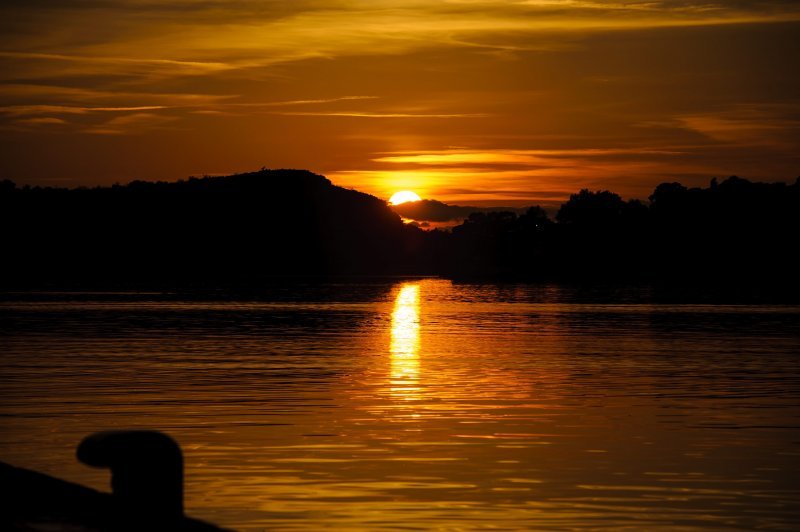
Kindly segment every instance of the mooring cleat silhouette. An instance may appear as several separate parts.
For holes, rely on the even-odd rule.
[[[96,433],[85,438],[77,448],[77,460],[91,466],[111,469],[111,484],[114,501],[120,516],[126,516],[135,521],[150,521],[164,523],[177,522],[184,517],[183,500],[183,458],[179,445],[167,435],[156,431],[111,431]]]
[[[78,460],[90,466],[111,469],[112,494],[105,493],[30,470],[14,467],[0,462],[0,531],[56,530],[121,532],[168,531],[218,532],[224,530],[211,524],[185,516],[183,506],[183,459],[180,447],[172,438],[158,431],[103,431],[86,437],[77,448]]]

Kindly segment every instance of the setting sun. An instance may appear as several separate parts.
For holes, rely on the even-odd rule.
[[[401,191],[392,195],[389,201],[390,205],[398,205],[403,203],[416,201],[420,201],[421,199],[419,195],[411,191]]]

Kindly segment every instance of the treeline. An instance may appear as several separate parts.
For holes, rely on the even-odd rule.
[[[625,201],[613,192],[581,190],[562,205],[552,221],[541,208],[533,207],[520,217],[510,213],[473,214],[448,237],[442,238],[441,268],[456,277],[486,277],[531,280],[678,280],[704,282],[750,283],[756,281],[796,284],[800,265],[798,247],[800,240],[800,180],[790,185],[783,183],[755,183],[734,176],[719,183],[713,179],[708,188],[688,188],[675,182],[658,185],[647,203],[637,200]]]
[[[322,176],[295,170],[264,170],[235,176],[197,178],[171,183],[134,182],[124,186],[73,189],[18,187],[8,181],[0,182],[0,220],[3,230],[2,286],[9,287],[78,285],[133,286],[144,284],[247,284],[268,278],[400,274],[436,274],[458,279],[545,281],[677,281],[737,283],[767,282],[796,289],[800,227],[800,183],[754,183],[734,176],[705,188],[688,188],[676,183],[660,184],[647,201],[626,201],[612,192],[583,190],[571,196],[552,219],[536,206],[521,215],[511,212],[474,213],[451,231],[425,231],[406,225],[381,199],[335,186]]]

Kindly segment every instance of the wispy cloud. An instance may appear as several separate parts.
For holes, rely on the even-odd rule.
[[[232,106],[259,107],[291,106],[300,105],[305,105],[320,104],[344,101],[361,100],[367,100],[378,99],[378,96],[344,96],[339,97],[316,99],[294,100],[270,102],[233,103],[229,104]]]
[[[369,112],[358,112],[354,111],[346,112],[323,112],[325,111],[315,112],[273,112],[269,114],[288,116],[315,116],[338,117],[371,118],[480,118],[490,116],[486,114],[452,113],[391,113]]]
[[[781,145],[787,131],[791,129],[800,130],[800,120],[774,116],[743,115],[739,114],[722,113],[717,114],[693,115],[682,117],[678,120],[683,126],[717,141],[735,143],[750,146],[757,144]]]
[[[112,113],[117,115],[134,114],[138,116],[156,117],[152,112],[170,112],[169,121],[179,120],[182,114],[235,116],[239,112],[274,114],[320,116],[373,116],[366,112],[362,113],[356,111],[345,113],[319,111],[309,112],[285,112],[275,111],[276,108],[306,106],[314,107],[334,103],[378,99],[373,96],[343,96],[339,97],[263,102],[231,102],[227,96],[193,95],[114,94],[95,91],[85,91],[46,87],[37,91],[35,86],[21,86],[34,88],[29,93],[51,99],[55,97],[81,100],[86,98],[100,100],[111,97],[124,100],[144,98],[157,100],[162,98],[168,102],[163,105],[109,106],[95,106],[60,104],[33,104],[0,106],[0,115],[15,118],[15,123],[67,124],[62,120],[53,118],[48,121],[33,119],[22,121],[21,117],[36,117],[44,115],[87,115]],[[5,94],[18,95],[24,92],[12,87]],[[79,130],[96,132],[96,128],[86,129],[76,124]],[[123,134],[125,130],[114,128],[114,134]],[[108,128],[100,125],[100,130],[105,133]],[[124,116],[115,123],[125,123]],[[143,111],[151,114],[142,115]],[[4,93],[0,86],[0,94]]]
[[[635,147],[631,148],[556,149],[540,149],[518,150],[499,149],[475,151],[456,149],[434,151],[422,153],[404,152],[397,154],[383,156],[371,159],[376,162],[383,163],[447,166],[452,165],[543,165],[554,166],[559,164],[558,160],[574,161],[577,157],[583,160],[591,158],[625,155],[651,155],[655,154],[666,155],[681,153],[678,149],[660,149]]]
[[[101,112],[131,112],[148,111],[166,109],[166,106],[147,106],[125,107],[85,107],[58,105],[19,105],[15,106],[10,106],[0,107],[0,113],[15,116],[45,114],[83,114]]]
[[[133,133],[160,127],[176,119],[173,117],[149,113],[135,113],[127,115],[118,116],[103,123],[86,128],[84,132],[92,134],[109,135],[120,135]]]
[[[67,121],[59,118],[51,117],[38,117],[34,118],[28,118],[16,121],[17,124],[38,126],[49,125],[66,125]]]
[[[216,71],[228,69],[232,66],[225,63],[215,62],[190,61],[170,59],[104,56],[100,55],[93,56],[85,55],[84,56],[46,53],[39,53],[8,51],[0,51],[0,57],[23,59],[34,59],[89,63],[114,64],[133,64],[151,66],[163,66],[171,68],[184,68],[193,70]]]
[[[780,147],[793,142],[796,134],[800,132],[800,103],[792,102],[788,103],[754,104],[743,104],[724,109],[714,111],[682,115],[669,119],[644,123],[643,127],[668,128],[679,128],[696,132],[712,141],[743,146],[766,145]],[[795,135],[789,133],[795,131]]]
[[[344,101],[375,99],[377,97],[367,96],[346,96],[333,98],[267,102],[222,102],[206,97],[203,102],[197,103],[190,101],[161,105],[124,106],[91,106],[53,105],[41,104],[0,106],[0,113],[15,116],[53,113],[62,114],[82,114],[102,112],[133,112],[172,109],[182,109],[205,108],[210,111],[228,108],[246,108],[250,109],[284,107],[321,104]],[[300,112],[286,112],[285,114],[307,114]],[[128,99],[137,96],[128,94]],[[270,113],[279,113],[274,111]]]

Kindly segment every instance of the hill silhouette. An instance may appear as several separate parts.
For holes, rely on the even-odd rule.
[[[332,185],[327,178],[302,170],[264,170],[223,177],[192,178],[176,182],[133,182],[124,186],[73,189],[17,187],[7,181],[0,186],[0,209],[3,226],[7,228],[3,280],[6,285],[54,283],[118,283],[147,282],[172,283],[216,281],[247,282],[271,276],[343,275],[404,273],[422,235],[418,229],[406,225],[384,202],[370,195]]]
[[[334,185],[323,176],[300,170],[266,170],[223,177],[192,178],[172,183],[136,181],[124,186],[70,189],[17,186],[9,181],[0,182],[0,219],[5,229],[1,283],[6,287],[81,285],[130,286],[138,284],[245,284],[273,277],[409,274],[438,274],[456,279],[617,282],[660,281],[720,285],[725,291],[756,282],[798,294],[796,244],[800,239],[800,183],[755,183],[734,176],[703,188],[688,188],[676,183],[659,184],[647,201],[625,200],[613,192],[581,190],[561,206],[553,221],[539,206],[523,212],[474,212],[451,231],[424,231],[406,224],[383,200]],[[429,200],[436,208],[452,206]]]

